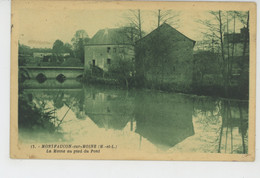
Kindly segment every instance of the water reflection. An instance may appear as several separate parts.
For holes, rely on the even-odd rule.
[[[135,132],[146,138],[151,142],[159,147],[164,149],[168,149],[179,143],[188,137],[194,135],[194,131],[192,119],[192,112],[193,108],[192,103],[189,99],[184,96],[155,92],[138,92],[135,98],[135,109],[134,111],[136,123],[136,128]]]
[[[240,103],[228,101],[224,101],[222,105],[223,106],[222,111],[222,123],[221,127],[219,143],[218,152],[223,152],[227,153],[228,152],[232,153],[234,151],[240,153],[247,153],[247,148],[246,144],[247,140],[248,119],[248,112],[244,109],[248,106],[247,103]],[[241,142],[240,146],[234,148],[234,142]],[[241,138],[237,138],[232,135],[237,134],[241,136]]]
[[[121,130],[126,126],[128,122],[132,120],[133,116],[134,108],[134,97],[129,93],[124,92],[126,91],[120,90],[116,91],[112,90],[104,90],[96,88],[91,87],[87,87],[85,90],[86,97],[85,104],[85,114],[90,117],[91,120],[99,127],[107,129],[114,129]]]
[[[53,117],[58,118],[52,121],[57,128],[56,133],[60,136],[52,137],[50,133],[39,133],[38,129],[32,138],[32,133],[28,138],[28,130],[21,129],[20,136],[23,141],[56,142],[101,142],[113,143],[130,150],[143,150],[151,152],[188,152],[227,153],[247,153],[248,141],[248,102],[215,99],[208,97],[201,97],[144,90],[132,90],[128,91],[112,88],[108,88],[93,86],[82,86],[79,82],[75,81],[65,80],[62,84],[56,81],[48,80],[42,84],[33,81],[27,80],[24,85],[24,89],[21,95],[32,98],[30,100],[36,107],[40,107],[41,103],[45,103],[45,107],[53,111]],[[51,139],[47,139],[49,135]]]

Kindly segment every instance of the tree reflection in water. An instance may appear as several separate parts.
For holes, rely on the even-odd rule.
[[[223,108],[222,109],[222,122],[219,140],[219,144],[218,151],[219,153],[223,152],[227,153],[233,153],[233,152],[246,154],[248,150],[247,147],[247,143],[248,117],[248,111],[243,108],[248,108],[248,103],[236,102],[235,102],[228,100],[224,100],[222,103]],[[238,140],[234,140],[233,136],[234,130],[235,128],[239,133],[242,139]],[[233,145],[234,141],[240,141],[241,143],[239,147],[235,147],[235,149]]]
[[[200,116],[196,118],[201,121],[199,122],[203,122],[204,127],[204,131],[210,127],[214,127],[210,130],[214,130],[215,134],[219,136],[215,137],[215,143],[219,143],[215,147],[218,153],[243,153],[243,154],[247,153],[248,139],[247,133],[248,129],[248,102],[233,100],[222,99],[217,100],[208,98],[197,98],[194,102],[194,116]]]

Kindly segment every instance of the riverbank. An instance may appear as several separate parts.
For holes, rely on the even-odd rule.
[[[174,84],[157,84],[146,82],[142,84],[144,85],[138,85],[135,79],[130,79],[128,83],[129,83],[127,88],[124,80],[120,80],[113,78],[98,77],[88,76],[89,77],[85,77],[80,81],[84,84],[87,84],[103,86],[108,86],[123,89],[129,90],[130,89],[145,89],[158,91],[170,93],[179,93],[195,95],[200,96],[207,96],[215,98],[217,97],[229,99],[245,100],[249,100],[247,88],[243,90],[243,89],[238,86],[232,86],[229,88],[228,95],[227,95],[224,87],[219,85],[199,85],[195,83],[194,83],[189,86]]]

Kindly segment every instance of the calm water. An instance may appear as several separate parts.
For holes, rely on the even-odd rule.
[[[52,111],[51,115],[57,119],[52,121],[58,128],[54,133],[47,130],[34,129],[34,131],[30,131],[20,128],[20,132],[19,136],[22,141],[28,143],[51,143],[56,142],[93,144],[104,143],[116,145],[120,148],[132,150],[139,150],[149,152],[179,152],[222,153],[247,153],[248,141],[248,102],[240,101],[215,99],[208,97],[201,97],[190,95],[167,93],[157,91],[143,90],[132,90],[128,91],[119,89],[93,86],[83,86],[79,82],[72,80],[67,80],[62,84],[54,80],[48,80],[41,84],[33,80],[28,80],[23,83],[25,88],[22,95],[30,100],[36,107],[40,107],[44,104],[44,112]]]

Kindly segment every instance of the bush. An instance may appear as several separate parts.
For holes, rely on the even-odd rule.
[[[76,58],[73,58],[69,57],[71,58],[66,58],[65,57],[64,62],[61,63],[61,66],[67,66],[76,67],[83,66],[83,65],[80,60]]]
[[[53,110],[50,110],[46,109],[44,104],[44,102],[40,108],[36,107],[36,106],[32,101],[32,97],[33,96],[29,95],[20,94],[19,96],[18,111],[18,122],[19,128],[28,129],[30,130],[43,129],[53,132],[57,129],[54,123],[57,119],[57,118],[53,116]]]

